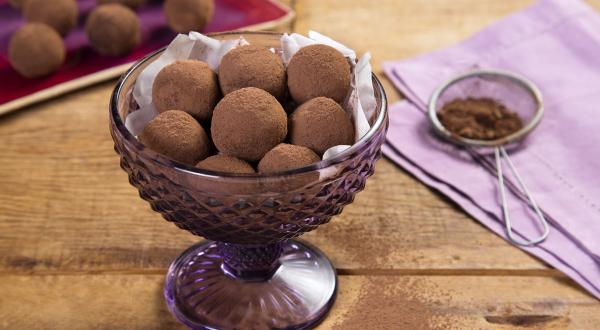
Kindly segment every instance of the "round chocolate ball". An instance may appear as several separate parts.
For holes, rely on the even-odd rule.
[[[23,7],[23,15],[26,21],[46,24],[53,28],[62,35],[66,35],[77,24],[78,12],[77,4],[75,0],[54,0],[50,1],[46,0],[27,0],[22,3]]]
[[[135,9],[144,4],[146,0],[96,0],[99,5],[110,3],[119,3],[133,9]]]
[[[96,51],[102,55],[109,56],[119,56],[124,55],[132,51],[140,42],[140,22],[134,11],[120,4],[114,3],[97,6],[91,13],[86,22],[85,29],[91,45]]]
[[[254,87],[262,89],[270,93],[281,101],[284,98],[286,90],[286,73],[281,58],[266,48],[253,45],[247,45],[232,49],[222,58],[219,70],[219,78],[221,89],[224,94],[246,87]]]
[[[330,98],[339,103],[343,101],[349,92],[351,79],[350,65],[344,56],[338,51],[330,46],[319,44],[302,47],[290,60],[287,69],[287,82],[289,91],[293,99],[298,103],[303,103],[313,98],[322,96]]]
[[[177,61],[166,66],[158,73],[153,84],[152,93],[153,102],[158,112],[162,112],[172,109],[180,109],[190,114],[202,122],[208,122],[212,115],[213,109],[219,100],[220,94],[217,76],[209,67],[206,63],[196,60],[185,60],[181,61]]]
[[[24,25],[15,32],[11,38],[8,51],[10,63],[15,70],[25,77],[32,78],[44,76],[49,74],[59,69],[64,62],[66,53],[63,41],[58,33],[53,29],[47,25],[39,23],[29,23]]]
[[[355,132],[353,124],[349,115],[344,111],[340,105],[330,98],[322,97],[318,97],[306,102],[296,109],[290,117],[290,140],[292,144],[304,146],[310,148],[321,156],[328,149],[337,145],[352,145],[354,142]]]
[[[202,31],[207,24],[211,21],[214,11],[214,0],[166,0],[164,6],[164,10],[168,25],[174,32],[181,33],[187,33],[191,31]]]
[[[219,154],[207,158],[199,162],[195,167],[212,171],[229,173],[240,174],[251,174],[256,173],[252,166],[248,163],[240,159],[233,157]]]
[[[319,162],[321,160],[319,156],[310,149],[302,146],[287,144],[282,143],[278,145],[265,154],[265,155],[258,164],[258,171],[261,173],[269,173],[280,172],[303,167],[312,164]]]
[[[174,160],[185,164],[194,165],[209,155],[210,149],[210,141],[202,126],[191,116],[184,111],[176,110],[169,110],[158,115],[147,124],[138,138],[145,145],[149,148]]]
[[[9,4],[13,7],[17,9],[18,9],[22,8],[23,4],[24,4],[25,0],[9,0]]]
[[[278,101],[272,95],[265,91],[254,87],[247,87],[227,94],[217,105],[214,110],[211,127],[213,141],[218,150],[222,153],[248,161],[258,161],[271,149],[284,140],[287,134],[287,120],[285,111]]]

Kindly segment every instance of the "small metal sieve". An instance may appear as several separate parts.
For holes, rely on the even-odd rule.
[[[516,143],[527,135],[539,124],[544,112],[542,97],[538,88],[531,82],[525,78],[510,72],[495,70],[475,70],[454,77],[446,81],[433,92],[429,104],[428,114],[435,131],[444,138],[453,143],[465,146],[481,148],[493,148],[495,157],[496,169],[505,225],[508,238],[515,244],[526,246],[535,245],[545,240],[550,232],[548,223],[510,158],[505,148],[510,144]],[[523,128],[516,132],[505,137],[493,140],[479,140],[464,138],[447,130],[440,121],[437,114],[444,104],[455,99],[468,98],[488,98],[498,101],[519,115],[524,124]],[[522,240],[516,237],[513,231],[507,202],[502,164],[504,159],[507,163],[521,190],[526,196],[529,202],[529,206],[535,211],[538,220],[543,228],[543,232],[539,237],[529,240]]]

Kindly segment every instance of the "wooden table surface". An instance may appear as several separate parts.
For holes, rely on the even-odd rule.
[[[0,118],[0,328],[13,329],[168,329],[180,327],[167,311],[162,295],[164,275],[170,262],[184,249],[199,239],[163,220],[142,201],[120,168],[108,130],[108,98],[116,81],[110,81]],[[376,173],[353,204],[329,224],[303,237],[318,246],[331,258],[338,271],[340,283],[338,301],[319,329],[402,329],[449,328],[506,329],[515,327],[592,329],[600,327],[600,304],[570,279],[489,232],[443,197],[430,190],[385,158],[377,164]],[[310,29],[326,34],[362,52],[372,51],[375,71],[381,75],[380,65],[383,60],[405,58],[450,45],[461,40],[499,18],[528,5],[533,1],[463,0],[384,0],[376,1],[336,0],[287,1],[297,12],[297,19],[278,30],[305,33]],[[385,80],[390,102],[401,98]],[[600,0],[594,0],[591,4],[600,9]]]

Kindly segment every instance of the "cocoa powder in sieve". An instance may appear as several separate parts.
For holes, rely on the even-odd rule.
[[[496,101],[488,98],[469,98],[465,99],[456,99],[446,103],[438,113],[439,120],[447,130],[462,137],[478,140],[492,140],[504,137],[516,132],[523,127],[522,121],[518,115]]]

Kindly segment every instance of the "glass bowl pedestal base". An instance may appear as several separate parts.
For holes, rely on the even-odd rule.
[[[336,273],[331,263],[322,252],[307,243],[294,240],[287,240],[275,244],[251,246],[205,241],[190,247],[173,262],[168,271],[164,291],[169,310],[181,322],[193,329],[308,329],[313,327],[323,319],[333,304],[336,295],[337,285]]]

